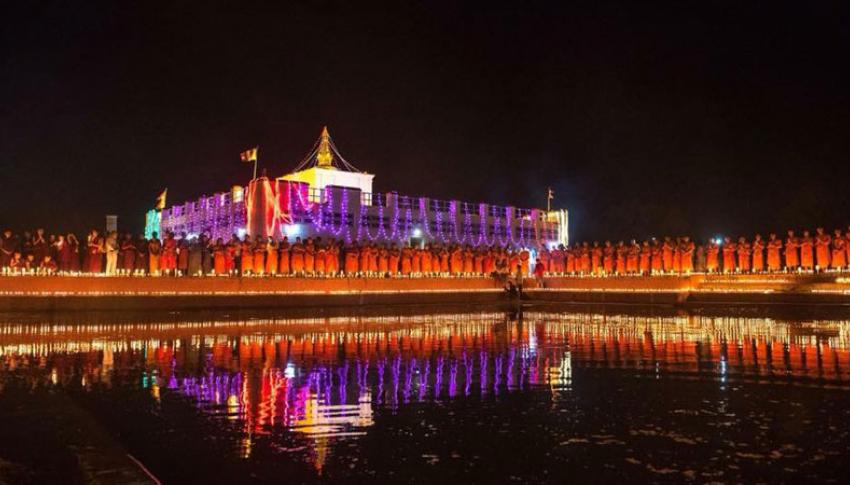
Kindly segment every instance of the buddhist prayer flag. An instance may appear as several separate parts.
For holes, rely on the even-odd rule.
[[[245,151],[240,154],[241,161],[246,162],[257,161],[257,157],[258,147],[254,147]]]
[[[167,187],[161,193],[157,198],[156,201],[156,209],[159,210],[163,210],[166,206]]]

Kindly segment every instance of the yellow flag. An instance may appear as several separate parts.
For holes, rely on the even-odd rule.
[[[166,206],[166,204],[167,188],[162,191],[162,193],[157,197],[156,202],[156,209],[159,210],[163,210]]]
[[[257,161],[257,157],[258,147],[254,147],[245,151],[240,154],[241,161],[246,162]]]

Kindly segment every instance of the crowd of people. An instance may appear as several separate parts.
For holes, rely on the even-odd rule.
[[[213,240],[203,233],[197,237],[168,233],[161,239],[155,232],[150,239],[111,232],[104,235],[93,229],[81,243],[73,234],[48,236],[43,229],[16,235],[7,229],[0,240],[0,270],[4,274],[78,274],[193,276],[213,275],[222,276],[354,276],[377,277],[400,276],[464,276],[520,273],[525,276],[568,275],[606,276],[711,273],[816,272],[847,269],[850,262],[850,231],[835,230],[831,235],[819,227],[813,236],[806,230],[799,236],[789,230],[784,240],[771,233],[767,239],[758,234],[750,241],[745,238],[714,240],[699,245],[687,237],[611,243],[588,242],[552,248],[511,248],[429,244],[418,247],[368,243],[364,244],[314,238],[280,239],[247,236]]]

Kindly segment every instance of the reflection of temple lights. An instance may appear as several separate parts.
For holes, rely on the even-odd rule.
[[[228,419],[234,420],[238,419],[239,409],[239,399],[237,395],[232,394],[227,397],[227,413]]]
[[[222,417],[242,430],[245,457],[252,452],[253,436],[281,428],[307,439],[315,467],[320,465],[333,439],[362,435],[372,426],[377,407],[400,408],[412,402],[496,395],[532,388],[552,391],[552,399],[573,388],[572,370],[587,368],[630,369],[647,376],[694,375],[712,372],[724,387],[728,380],[777,375],[794,379],[796,384],[848,387],[850,372],[850,320],[789,321],[780,319],[691,316],[642,316],[593,313],[564,313],[524,312],[524,324],[507,323],[504,313],[483,313],[295,318],[263,318],[244,320],[129,322],[93,322],[85,318],[39,323],[4,322],[0,327],[0,373],[29,368],[39,385],[81,383],[86,389],[127,384],[127,379],[164,401],[177,394],[193,401],[201,411]]]

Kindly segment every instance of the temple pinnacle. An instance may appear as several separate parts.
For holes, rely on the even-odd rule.
[[[330,144],[330,138],[327,126],[324,126],[320,138],[320,142],[316,157],[318,167],[328,168],[333,167],[333,162],[334,156]]]

